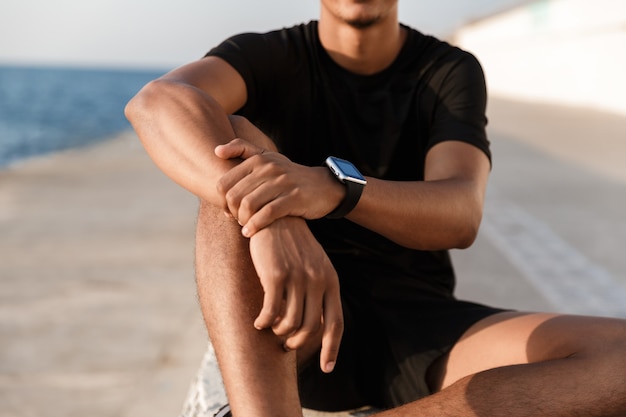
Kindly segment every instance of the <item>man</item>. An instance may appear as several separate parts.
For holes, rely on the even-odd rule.
[[[626,323],[620,320],[504,311],[453,299],[454,277],[446,249],[469,247],[478,231],[491,158],[485,133],[485,89],[481,69],[471,55],[398,24],[397,0],[321,0],[320,21],[262,35],[241,35],[228,40],[200,60],[176,70],[145,87],[127,106],[126,112],[151,157],[168,176],[201,198],[197,235],[196,268],[202,311],[214,346],[234,416],[300,416],[302,406],[336,411],[370,404],[385,409],[380,416],[626,416]]]

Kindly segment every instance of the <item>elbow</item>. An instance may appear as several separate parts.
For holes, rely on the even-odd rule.
[[[483,215],[485,193],[482,187],[477,187],[475,183],[471,182],[467,193],[461,204],[457,206],[455,211],[458,217],[457,230],[456,234],[457,238],[455,244],[451,246],[456,249],[466,249],[472,246],[478,235]]]
[[[479,215],[471,219],[467,217],[458,220],[458,222],[448,222],[440,228],[430,229],[425,233],[411,233],[410,236],[402,235],[404,238],[391,239],[399,245],[416,250],[431,251],[457,249],[466,249],[472,246],[478,235],[481,216]]]
[[[166,87],[164,86],[165,82],[161,80],[154,80],[145,85],[126,105],[124,109],[125,116],[136,129],[140,123],[147,120],[149,115],[153,113],[155,108],[158,106],[158,101],[160,97],[164,97],[163,91]]]
[[[204,118],[215,115],[223,115],[225,111],[219,103],[211,96],[193,85],[177,79],[160,78],[149,82],[126,104],[124,111],[125,115],[135,129],[147,127],[153,125],[162,125],[168,121],[183,115],[198,118]]]
[[[462,222],[462,226],[460,226],[457,235],[457,241],[453,248],[457,249],[466,249],[472,246],[476,239],[478,235],[479,230],[482,218],[482,209],[478,209],[471,212],[466,219]]]
[[[463,232],[459,234],[456,245],[454,245],[454,249],[466,249],[472,246],[476,239],[478,234],[478,226],[474,227],[468,226]]]
[[[171,132],[176,126],[176,118],[181,107],[181,101],[178,96],[180,88],[172,81],[157,79],[146,84],[125,106],[124,113],[133,128],[145,150],[155,164],[167,174],[177,170],[172,167],[178,158],[182,157],[181,149],[176,142],[177,136]]]
[[[138,96],[142,93],[137,93],[126,105],[124,108],[124,114],[127,120],[133,125],[134,120],[136,120],[139,112],[139,100]]]

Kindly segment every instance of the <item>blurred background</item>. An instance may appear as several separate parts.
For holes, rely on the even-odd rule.
[[[76,1],[2,0],[0,8],[0,416],[170,416],[180,414],[187,392],[197,396],[207,378],[206,371],[194,379],[207,342],[196,300],[193,276],[193,239],[196,199],[164,177],[149,161],[122,114],[125,103],[149,80],[199,57],[227,36],[246,31],[267,31],[317,18],[318,1],[117,0]],[[400,0],[400,21],[473,52],[484,66],[490,95],[488,114],[494,161],[485,217],[479,239],[470,250],[454,252],[461,297],[514,308],[626,317],[626,259],[620,251],[626,235],[626,39],[626,3],[622,0],[439,0],[435,2]]]

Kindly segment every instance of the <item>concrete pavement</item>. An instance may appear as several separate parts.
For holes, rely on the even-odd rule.
[[[173,184],[153,166],[133,134],[126,134],[114,140],[86,149],[76,150],[28,161],[0,172],[0,417],[145,416],[170,416],[179,414],[190,380],[206,346],[206,335],[201,322],[196,300],[192,265],[195,198]]]
[[[459,295],[516,308],[626,317],[626,258],[621,255],[626,231],[626,118],[596,111],[537,104],[521,103],[492,99],[489,109],[490,131],[494,155],[493,170],[490,181],[484,222],[477,243],[467,251],[455,252],[459,277]],[[600,298],[604,308],[591,305],[593,297]],[[506,227],[501,217],[507,214],[514,217]],[[561,298],[558,294],[567,294],[570,298]],[[508,236],[509,242],[503,242],[503,236]]]

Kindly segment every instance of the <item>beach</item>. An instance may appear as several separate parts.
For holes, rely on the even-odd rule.
[[[88,147],[30,159],[0,170],[0,417],[69,417],[80,416],[153,417],[178,416],[207,346],[207,340],[196,297],[193,270],[193,247],[196,198],[166,178],[150,161],[133,132],[126,132],[110,140]],[[483,227],[474,246],[467,251],[453,251],[461,297],[524,310],[577,311],[615,315],[625,314],[626,259],[620,249],[626,235],[626,173],[623,117],[592,111],[492,99],[489,114],[494,160]],[[192,386],[195,390],[208,380],[216,384],[215,368],[206,368]],[[557,282],[545,288],[541,283],[553,275]]]

